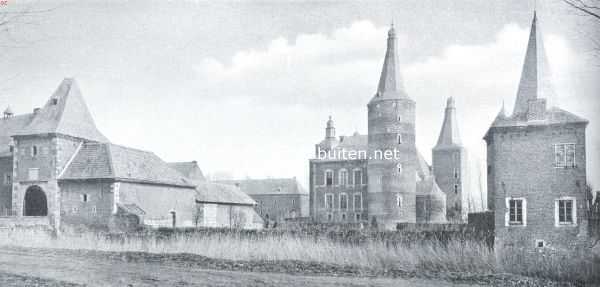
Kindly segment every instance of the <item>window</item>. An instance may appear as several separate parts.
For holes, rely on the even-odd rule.
[[[397,116],[397,121],[400,122],[401,122],[401,118],[402,119],[400,115]]]
[[[488,165],[487,168],[487,173],[488,175],[491,174],[492,169],[491,165]]]
[[[341,215],[343,221],[347,220],[346,219],[346,215],[347,214],[343,213]]]
[[[575,167],[575,144],[554,144],[555,158],[555,167],[564,168]]]
[[[398,163],[397,166],[398,173],[402,173],[402,164],[400,163]]]
[[[325,184],[326,186],[330,186],[333,185],[333,172],[334,171],[329,170],[325,171]]]
[[[343,193],[341,193],[340,196],[340,205],[339,203],[340,209],[344,210],[348,209],[348,199],[347,194]]]
[[[332,221],[333,217],[331,213],[328,213],[327,215],[327,219],[330,223]]]
[[[4,185],[11,185],[12,183],[12,174],[8,173],[7,173],[5,174],[4,175]]]
[[[39,168],[29,168],[28,171],[28,180],[38,180],[39,178]]]
[[[458,186],[456,183],[454,186],[454,193],[457,194],[458,192]]]
[[[92,209],[92,214],[95,214],[93,215],[97,214],[97,210],[96,206],[93,206]]]
[[[525,225],[525,215],[525,200],[520,198],[519,199],[515,198],[510,198],[507,200],[508,204],[508,225]]]
[[[347,170],[343,169],[339,171],[339,185],[346,186],[348,183],[348,174]]]
[[[296,202],[296,200],[294,199],[292,199],[292,205],[295,206]]]
[[[566,225],[574,225],[576,221],[576,211],[575,198],[571,197],[563,197],[555,201],[555,226]]]
[[[354,185],[361,185],[362,183],[362,171],[360,170],[354,170],[353,173],[353,181]]]
[[[353,205],[355,210],[362,210],[363,207],[362,202],[362,194],[360,193],[356,193],[358,194],[354,194],[354,203]]]
[[[401,144],[403,143],[402,134],[398,134],[397,137],[397,144]]]
[[[356,213],[355,215],[355,219],[356,221],[360,221],[361,219],[361,214],[360,213]]]
[[[455,167],[454,170],[454,178],[457,179],[459,178],[459,172],[458,168]]]
[[[325,207],[328,209],[333,209],[333,194],[326,194],[325,197]]]
[[[32,145],[31,151],[31,155],[32,157],[36,157],[38,154],[38,147],[34,145],[33,147]]]
[[[545,245],[545,241],[543,240],[536,240],[536,243],[535,244],[537,248],[543,248]]]
[[[396,204],[398,208],[402,208],[403,200],[402,195],[398,194],[397,193],[396,200]]]
[[[88,202],[88,194],[81,194],[81,201],[84,202]]]

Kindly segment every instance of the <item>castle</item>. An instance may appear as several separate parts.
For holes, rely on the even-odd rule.
[[[501,260],[519,255],[525,260],[535,259],[548,253],[569,252],[585,240],[587,235],[586,152],[586,128],[588,121],[564,110],[554,107],[548,109],[545,97],[554,94],[543,67],[546,61],[542,39],[537,26],[537,18],[534,14],[515,104],[511,115],[507,116],[503,106],[484,137],[487,144],[488,206],[494,212],[496,233],[495,249]]]
[[[415,110],[416,102],[408,96],[404,88],[398,61],[395,29],[393,25],[388,32],[387,49],[377,91],[367,104],[368,124],[368,135],[355,134],[336,138],[334,122],[331,118],[327,121],[324,139],[315,146],[315,158],[309,160],[310,214],[313,220],[320,222],[366,222],[388,229],[394,229],[398,223],[438,223],[450,221],[464,221],[468,212],[466,203],[469,197],[468,191],[464,187],[466,182],[463,178],[466,174],[466,152],[461,143],[456,120],[456,110],[453,98],[448,99],[444,120],[437,144],[433,150],[433,167],[430,167],[416,147]]]

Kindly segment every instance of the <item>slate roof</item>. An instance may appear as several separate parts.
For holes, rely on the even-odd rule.
[[[201,170],[196,161],[192,161],[188,162],[173,162],[167,163],[171,168],[179,172],[191,181],[197,184],[206,180]]]
[[[249,195],[268,195],[277,194],[281,195],[294,194],[300,194],[307,195],[308,193],[299,183],[295,178],[270,178],[266,179],[254,179],[232,180],[222,180],[216,182],[223,184],[238,186],[240,190]]]
[[[421,153],[417,149],[417,175],[422,179],[427,177],[432,176],[431,167],[426,161]]]
[[[440,132],[437,143],[434,149],[440,149],[457,147],[462,145],[457,122],[456,115],[456,111],[454,99],[451,96],[447,101],[447,107],[446,105],[444,120]]]
[[[446,194],[442,191],[441,190],[437,184],[433,176],[430,176],[422,180],[416,182],[416,191],[417,195],[429,195],[435,198],[445,201],[446,199]]]
[[[257,203],[248,195],[243,192],[238,188],[232,185],[221,184],[209,182],[205,182],[200,184],[196,188],[196,201],[200,203],[215,203],[226,204],[249,205],[253,206]]]
[[[33,114],[25,114],[21,115],[13,116],[0,119],[0,157],[5,156],[11,156],[9,144],[12,142],[11,136],[18,132],[30,123],[33,117]]]
[[[153,153],[108,143],[87,142],[83,144],[66,169],[61,175],[59,179],[64,180],[99,179],[110,179],[143,183],[148,183],[163,184],[187,187],[194,187],[195,185]]]
[[[395,28],[392,26],[388,32],[387,48],[376,95],[372,99],[371,101],[379,100],[403,98],[409,98],[404,88],[403,80],[401,74],[398,58],[398,51]]]
[[[16,135],[28,135],[52,133],[56,133],[99,142],[108,142],[108,140],[96,127],[93,119],[82,96],[78,86],[74,79],[67,78],[63,80],[55,92],[47,102],[44,107],[34,114],[33,118],[30,123],[16,133]]]

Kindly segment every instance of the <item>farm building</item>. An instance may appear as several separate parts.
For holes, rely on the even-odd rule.
[[[293,218],[304,217],[308,216],[308,193],[299,183],[295,178],[268,178],[266,179],[225,180],[217,182],[237,186],[243,192],[256,201],[256,210],[264,220],[278,222],[282,222],[286,219]]]
[[[234,228],[249,229],[262,229],[264,222],[254,209],[256,202],[237,187],[229,185],[214,183],[204,183],[199,185],[198,184],[196,201],[197,207],[197,215],[195,221],[197,226],[206,227]]]
[[[204,180],[202,173],[195,162],[168,164],[153,153],[112,144],[97,128],[74,79],[65,79],[43,107],[34,109],[32,113],[15,116],[11,108],[6,109],[0,123],[0,216],[9,216],[25,225],[25,221],[46,222],[59,230],[62,224],[106,229],[124,218],[134,218],[147,226],[192,227],[196,225],[197,210],[196,201],[197,193],[196,186]],[[252,201],[237,201],[230,203],[236,206],[252,206]],[[199,194],[207,195],[202,188]]]

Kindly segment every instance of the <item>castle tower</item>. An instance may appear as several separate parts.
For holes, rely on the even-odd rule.
[[[577,249],[577,244],[582,243],[587,236],[587,227],[585,207],[586,197],[586,160],[585,129],[589,121],[556,107],[546,108],[546,97],[551,96],[553,92],[546,73],[544,51],[537,23],[537,18],[534,14],[522,72],[512,115],[507,116],[502,108],[484,137],[487,144],[488,180],[488,208],[494,211],[495,221],[495,251],[501,261],[508,257],[521,256],[533,267],[540,260],[547,261],[549,256],[568,253]]]
[[[433,172],[437,183],[440,188],[446,195],[446,216],[449,221],[464,221],[468,213],[468,197],[464,188],[466,181],[464,177],[467,174],[466,169],[466,152],[461,142],[456,116],[455,100],[451,97],[447,101],[447,105],[445,111],[445,116],[436,146],[432,149],[432,156]]]
[[[415,101],[409,98],[403,86],[398,59],[395,28],[392,26],[388,32],[387,49],[377,91],[368,104],[368,141],[369,159],[367,164],[368,168],[368,206],[369,222],[375,223],[380,227],[391,229],[395,228],[397,223],[408,222],[415,222],[415,200],[417,159],[415,141]],[[386,152],[394,154],[390,157],[385,157]]]

